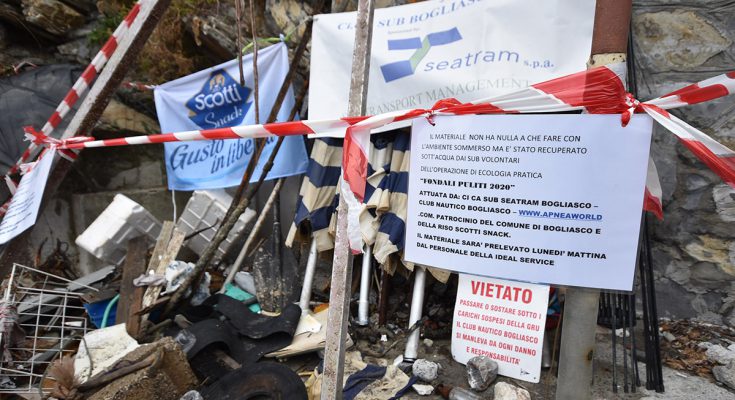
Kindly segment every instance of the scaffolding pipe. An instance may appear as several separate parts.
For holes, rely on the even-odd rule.
[[[408,327],[412,327],[415,323],[421,319],[423,307],[424,299],[426,275],[426,269],[420,266],[416,266],[414,271],[415,275],[411,306]],[[418,350],[420,334],[420,328],[419,328],[412,331],[409,335],[404,353],[404,360],[408,362],[414,362],[418,357]]]
[[[318,255],[316,243],[316,239],[312,237],[304,278],[304,282],[302,288],[300,300],[299,304],[303,314],[309,311],[310,301],[316,267],[317,257]]]
[[[600,290],[595,289],[569,288],[566,293],[560,353],[556,398],[558,400],[578,399],[582,400],[591,398],[591,389],[593,378],[593,365],[596,328],[599,305]],[[632,9],[632,0],[597,0],[592,41],[591,57],[588,64],[590,68],[617,62],[625,62],[628,39],[629,26]]]
[[[372,250],[370,246],[366,245],[365,251],[363,255],[362,263],[360,287],[360,292],[358,306],[358,324],[362,326],[367,326],[369,323],[369,294],[371,279],[371,266]]]

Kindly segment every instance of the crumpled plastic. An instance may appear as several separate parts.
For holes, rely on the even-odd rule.
[[[166,288],[162,294],[170,294],[177,290],[186,279],[193,273],[195,265],[194,264],[181,261],[172,261],[167,267],[165,272]],[[211,277],[209,273],[205,271],[205,275],[193,295],[190,302],[195,306],[202,304],[210,295],[209,286],[211,281]],[[192,292],[190,287],[184,295],[187,296]]]

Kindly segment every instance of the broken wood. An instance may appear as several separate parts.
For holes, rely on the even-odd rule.
[[[168,265],[174,260],[183,244],[185,238],[185,234],[177,228],[173,228],[173,222],[167,220],[164,224],[164,230],[167,224],[171,224],[174,233],[170,234],[170,239],[164,243],[160,240],[165,239],[162,233],[155,247],[158,248],[160,243],[165,250],[160,253],[160,257],[157,257],[155,249],[149,265],[149,270],[153,270],[155,274],[163,275]],[[141,308],[146,309],[153,305],[158,298],[162,290],[162,286],[149,286],[146,291],[143,299]],[[146,314],[142,320],[147,320],[148,316]]]
[[[141,309],[144,292],[144,287],[137,287],[133,284],[133,280],[145,272],[145,259],[147,251],[147,240],[145,236],[139,236],[129,241],[127,247],[127,253],[123,267],[120,291],[120,296],[117,307],[116,318],[115,324],[125,323],[127,332],[133,337],[137,337],[140,327],[140,316],[136,314]]]

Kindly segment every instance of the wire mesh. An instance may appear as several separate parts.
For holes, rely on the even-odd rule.
[[[26,336],[20,340],[8,341],[7,333],[0,333],[0,343],[8,342],[8,348],[13,360],[0,360],[0,393],[48,393],[50,385],[43,385],[46,373],[50,364],[58,358],[75,353],[83,336],[91,329],[81,299],[81,294],[73,292],[83,287],[96,291],[97,289],[73,282],[67,279],[19,264],[14,264],[9,280],[4,289],[3,299],[17,308],[17,322]]]

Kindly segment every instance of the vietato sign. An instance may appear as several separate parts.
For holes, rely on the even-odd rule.
[[[454,312],[451,350],[453,358],[464,365],[474,356],[487,356],[499,364],[498,374],[531,382],[539,382],[544,332],[549,290],[549,286],[499,280],[469,275],[460,273],[457,298]]]
[[[620,290],[632,290],[652,125],[651,117],[636,114],[626,128],[622,127],[619,115],[581,115],[493,115],[437,116],[432,123],[424,119],[415,119],[412,131],[405,255],[406,261],[477,275],[529,282]],[[523,295],[503,291],[502,296]]]

